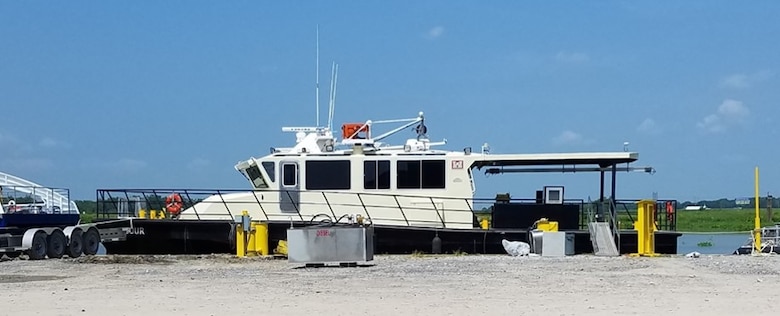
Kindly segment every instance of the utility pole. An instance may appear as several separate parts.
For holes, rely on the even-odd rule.
[[[773,196],[768,193],[767,198],[767,213],[768,219],[770,223],[774,223],[773,216],[773,212],[772,208],[773,204]]]

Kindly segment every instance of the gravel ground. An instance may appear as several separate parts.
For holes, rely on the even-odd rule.
[[[780,290],[770,284],[780,284],[780,256],[724,256],[636,258],[629,257],[607,258],[586,255],[558,258],[467,255],[463,256],[377,256],[372,266],[344,268],[299,268],[279,259],[253,258],[242,259],[216,255],[212,256],[102,256],[40,261],[14,260],[0,262],[0,285],[3,289],[2,315],[220,315],[253,313],[279,315],[397,315],[401,313],[435,315],[472,314],[507,315],[533,314],[554,315],[644,315],[653,314],[676,315],[767,315],[776,313],[772,299],[779,296]]]

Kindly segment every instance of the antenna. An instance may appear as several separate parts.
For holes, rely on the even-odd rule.
[[[329,100],[328,128],[329,130],[332,129],[332,125],[333,117],[335,109],[335,102],[336,90],[337,78],[338,66],[334,61],[332,65],[331,82]]]
[[[337,89],[338,73],[339,65],[337,64],[336,63],[335,67],[333,90],[332,104],[329,110],[329,117],[328,128],[332,130],[332,125],[333,117],[335,113],[335,109],[336,95]]]
[[[319,26],[317,23],[316,34],[316,76],[315,93],[316,115],[316,126],[319,127],[320,125],[319,120],[320,116],[319,111]]]

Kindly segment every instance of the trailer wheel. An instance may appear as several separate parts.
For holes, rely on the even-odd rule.
[[[48,237],[48,243],[47,256],[50,258],[61,258],[65,253],[67,242],[67,238],[61,230],[58,229],[53,231]]]
[[[76,258],[80,257],[84,249],[83,230],[76,228],[71,232],[70,236],[70,240],[68,246],[66,250],[67,255],[71,258]]]
[[[40,260],[45,258],[47,251],[47,234],[43,231],[37,231],[34,235],[32,241],[32,246],[27,252],[30,260]]]
[[[98,231],[94,227],[89,229],[84,233],[83,238],[83,253],[86,255],[93,255],[97,254],[99,248],[100,240],[100,236]]]

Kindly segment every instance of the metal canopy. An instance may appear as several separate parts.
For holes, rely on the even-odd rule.
[[[607,153],[567,153],[545,154],[509,154],[485,155],[475,159],[473,167],[480,168],[488,166],[502,167],[507,166],[531,166],[592,165],[598,166],[604,168],[618,164],[629,163],[634,162],[638,160],[638,153],[626,152],[609,152]]]

